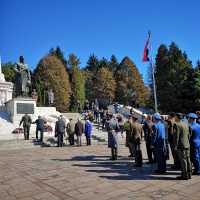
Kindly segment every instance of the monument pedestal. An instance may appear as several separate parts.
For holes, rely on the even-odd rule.
[[[31,116],[32,121],[35,121],[38,117],[38,111],[36,105],[36,101],[34,99],[28,98],[15,98],[10,100],[6,102],[5,103],[7,108],[7,112],[10,117],[10,118],[14,125],[16,125],[18,128],[21,119],[24,114],[27,113]]]

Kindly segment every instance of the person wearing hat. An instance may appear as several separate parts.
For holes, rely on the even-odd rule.
[[[152,121],[152,115],[148,115],[147,118],[147,120],[143,127],[144,133],[144,139],[146,143],[147,157],[148,155],[149,162],[148,160],[147,164],[151,164],[156,163],[155,152],[153,148],[151,148],[151,140],[152,128],[154,124]]]
[[[67,125],[66,130],[69,137],[69,141],[70,145],[74,145],[74,140],[75,128],[75,124],[72,118],[71,118]]]
[[[168,140],[172,154],[174,161],[174,166],[170,167],[173,169],[179,169],[181,168],[180,159],[177,152],[175,151],[174,147],[173,138],[174,128],[175,120],[174,118],[175,114],[174,112],[170,112],[168,116]]]
[[[158,169],[154,171],[157,173],[165,173],[166,171],[166,151],[165,134],[165,127],[161,122],[162,118],[161,117],[158,113],[155,113],[153,116],[153,122],[155,123],[152,128],[151,145],[152,145],[151,148],[154,148],[157,162],[158,166]]]
[[[137,117],[134,113],[132,116],[132,122],[130,126],[130,142],[132,145],[134,150],[135,158],[135,167],[142,167],[142,158],[141,145],[142,141],[143,129],[141,124],[137,122],[138,116]]]
[[[200,125],[196,123],[197,115],[193,113],[191,113],[188,115],[189,117],[191,132],[190,141],[190,154],[191,162],[192,162],[194,167],[194,171],[193,171],[192,175],[200,175]]]
[[[30,115],[27,114],[29,113],[25,113],[25,114],[22,118],[19,125],[20,127],[23,122],[24,134],[24,138],[25,140],[29,140],[30,127],[31,127],[32,120],[30,116]]]
[[[129,148],[130,155],[127,157],[134,157],[134,153],[133,148],[131,144],[130,142],[129,144],[130,138],[130,125],[132,122],[132,115],[130,114],[127,115],[127,120],[124,124],[124,129],[126,133],[126,135],[125,146]]]
[[[111,148],[111,152],[112,158],[111,156],[110,160],[117,160],[118,150],[119,144],[118,140],[118,136],[117,132],[121,131],[120,130],[119,126],[116,120],[113,119],[113,113],[109,112],[107,114],[108,121],[106,123],[106,127],[108,134],[108,148]]]
[[[192,168],[191,170],[190,152],[190,146],[188,136],[189,130],[189,126],[182,121],[182,115],[181,113],[177,113],[175,116],[175,121],[176,123],[174,129],[174,146],[176,153],[177,151],[181,162],[181,167],[182,175],[177,177],[179,179],[183,180],[187,180],[191,178]]]

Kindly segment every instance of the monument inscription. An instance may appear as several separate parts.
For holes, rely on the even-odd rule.
[[[17,103],[17,114],[25,114],[26,113],[30,114],[34,114],[34,104],[28,103]]]

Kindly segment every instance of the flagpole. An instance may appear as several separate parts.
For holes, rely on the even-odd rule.
[[[151,64],[152,71],[153,85],[154,98],[155,104],[155,112],[158,112],[157,107],[157,98],[156,93],[155,78],[154,73],[153,58],[152,48],[151,37],[151,32],[149,28],[148,35],[149,33],[150,44],[151,58],[151,62],[150,60]]]

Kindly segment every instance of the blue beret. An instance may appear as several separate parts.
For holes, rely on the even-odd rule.
[[[187,115],[191,118],[195,118],[194,119],[198,118],[196,114],[192,113],[191,113]]]
[[[157,120],[161,120],[162,119],[160,115],[157,113],[155,113],[154,116]]]

